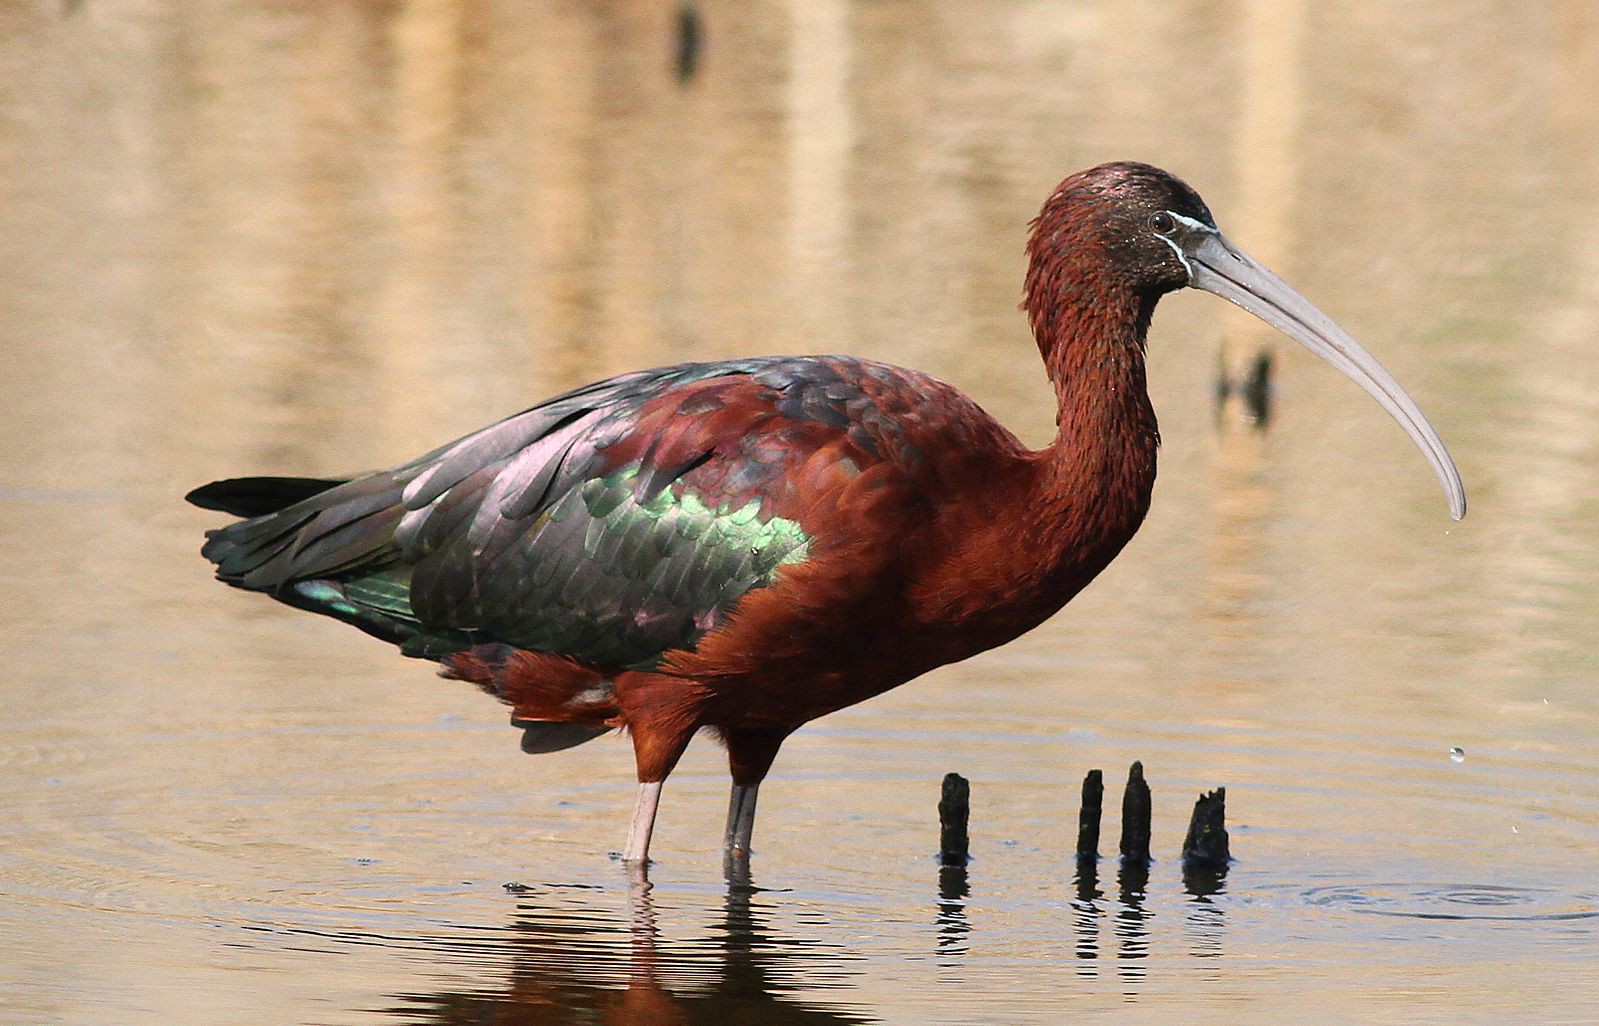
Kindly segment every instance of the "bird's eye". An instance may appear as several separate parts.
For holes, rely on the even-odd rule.
[[[1175,220],[1168,212],[1160,211],[1151,215],[1149,223],[1152,230],[1159,234],[1165,235],[1175,229]]]

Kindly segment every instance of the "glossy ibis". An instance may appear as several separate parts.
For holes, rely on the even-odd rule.
[[[803,723],[1020,636],[1060,609],[1116,556],[1140,525],[1150,502],[1159,436],[1145,381],[1145,335],[1159,297],[1186,285],[1213,292],[1245,308],[1323,357],[1370,392],[1419,444],[1444,486],[1455,519],[1466,511],[1462,483],[1439,437],[1392,376],[1330,319],[1222,236],[1203,200],[1184,182],[1147,164],[1110,163],[1067,177],[1032,223],[1023,304],[1058,400],[1058,437],[1034,452],[958,390],[921,372],[845,356],[775,357],[692,363],[621,375],[569,391],[400,466],[347,480],[257,477],[219,481],[190,493],[192,503],[247,518],[209,533],[203,552],[224,582],[347,622],[484,689],[510,706],[527,753],[566,749],[621,726],[631,732],[640,789],[624,858],[646,859],[661,786],[698,728],[712,728],[726,745],[733,783],[725,842],[730,853],[748,853],[758,788],[785,737]]]

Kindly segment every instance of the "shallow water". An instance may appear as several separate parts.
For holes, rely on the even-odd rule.
[[[20,1023],[1055,1023],[1082,1015],[1133,1022],[1590,1022],[1599,996],[1599,366],[1591,355],[1599,328],[1599,22],[1589,5],[1209,3],[704,4],[704,49],[686,81],[674,69],[674,3],[199,5],[75,0],[0,12],[0,624],[0,1021]],[[1051,432],[1051,398],[1017,311],[1024,224],[1064,172],[1121,156],[1168,165],[1200,188],[1228,233],[1299,286],[1386,360],[1450,442],[1472,495],[1471,517],[1454,526],[1420,457],[1369,400],[1323,365],[1282,345],[1264,431],[1214,406],[1218,353],[1239,364],[1271,340],[1209,296],[1163,303],[1151,341],[1151,383],[1166,440],[1153,514],[1125,555],[1064,613],[1020,641],[813,724],[789,741],[764,792],[752,878],[725,880],[717,852],[727,780],[716,746],[698,742],[668,786],[648,884],[614,864],[634,792],[625,741],[529,759],[494,704],[351,631],[213,584],[194,549],[215,516],[180,505],[188,486],[235,472],[328,474],[395,462],[559,389],[637,366],[756,352],[849,351],[918,366],[958,383],[1035,444]],[[1154,785],[1156,863],[1141,881],[1106,860],[1084,881],[1070,859],[1081,774],[1105,768],[1111,809],[1133,758]],[[1185,879],[1175,856],[1193,796],[1225,783],[1237,861],[1223,880]],[[953,769],[973,778],[973,861],[964,874],[934,864],[939,777]]]

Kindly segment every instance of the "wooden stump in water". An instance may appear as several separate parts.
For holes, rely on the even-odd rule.
[[[1147,865],[1152,861],[1150,852],[1152,805],[1150,789],[1144,778],[1141,761],[1135,761],[1130,766],[1128,782],[1123,796],[1120,854],[1124,863]]]
[[[1218,787],[1213,791],[1201,794],[1196,802],[1182,850],[1182,856],[1185,866],[1224,872],[1230,860],[1229,839],[1225,824],[1225,787]]]
[[[1076,854],[1079,861],[1092,861],[1098,858],[1103,795],[1103,774],[1099,769],[1089,770],[1083,781]]]
[[[969,839],[968,832],[970,789],[968,780],[957,773],[947,773],[943,780],[941,797],[938,807],[940,822],[940,862],[947,866],[964,866],[969,860]]]
[[[1229,838],[1225,825],[1225,787],[1199,795],[1182,849],[1184,876],[1192,893],[1214,893],[1220,886],[1230,862]],[[1122,802],[1121,834],[1119,848],[1125,881],[1134,880],[1133,890],[1140,890],[1153,861],[1150,852],[1152,828],[1152,799],[1141,761],[1132,762]],[[944,776],[938,808],[940,821],[940,864],[946,867],[964,867],[969,861],[970,784],[966,778],[952,771]],[[1091,871],[1098,858],[1104,791],[1102,770],[1089,770],[1083,781],[1076,850],[1080,878],[1092,892],[1098,877],[1095,873],[1084,874],[1084,866]],[[942,887],[941,892],[961,889],[957,887]],[[959,879],[964,886],[964,869]]]

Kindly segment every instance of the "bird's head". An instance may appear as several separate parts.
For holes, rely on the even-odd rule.
[[[1144,323],[1160,295],[1188,286],[1210,292],[1241,307],[1322,357],[1364,388],[1395,418],[1421,449],[1447,493],[1452,518],[1459,520],[1465,515],[1466,500],[1459,474],[1437,433],[1396,380],[1346,332],[1279,277],[1235,246],[1220,232],[1205,202],[1190,186],[1162,169],[1134,162],[1103,164],[1068,177],[1051,196],[1033,225],[1024,305],[1040,338],[1058,324],[1062,309],[1092,310],[1124,299],[1137,305]]]
[[[1132,162],[1118,162],[1097,166],[1069,177],[1056,189],[1035,221],[1029,249],[1035,265],[1059,263],[1065,271],[1086,271],[1091,262],[1096,287],[1155,297],[1190,284],[1190,266],[1184,253],[1172,243],[1197,230],[1216,231],[1212,216],[1202,197],[1184,182],[1159,168]]]

